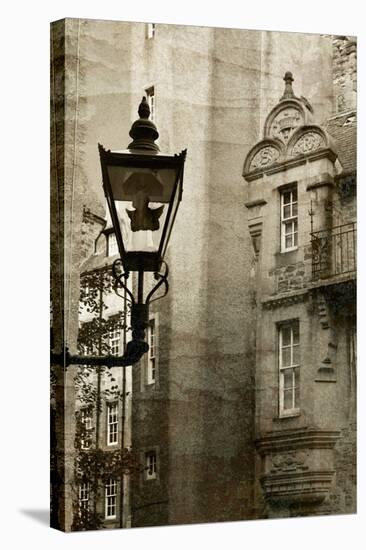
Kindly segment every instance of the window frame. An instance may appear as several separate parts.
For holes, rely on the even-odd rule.
[[[298,416],[300,412],[301,366],[301,343],[300,324],[299,319],[292,319],[278,324],[278,332],[277,336],[278,344],[278,351],[277,355],[278,365],[278,405],[280,418],[292,416]],[[292,400],[292,408],[285,408],[285,391],[291,390]],[[283,349],[290,350],[290,364],[283,367]],[[285,329],[290,329],[290,344],[283,345],[283,333]],[[292,379],[290,387],[285,386],[285,378],[284,373],[292,370]],[[293,360],[295,347],[298,347],[298,354],[299,360],[296,364]],[[298,337],[298,341],[294,344],[294,329],[297,328]],[[297,382],[296,379],[296,369],[298,371]]]
[[[84,294],[85,298],[89,297],[90,295],[90,286],[89,282],[86,282],[83,286]]]
[[[152,39],[155,37],[156,27],[156,23],[147,23],[146,26],[146,38],[148,39]]]
[[[282,253],[293,251],[299,248],[298,238],[299,234],[298,211],[298,191],[297,184],[292,184],[279,189],[280,195],[280,238],[281,244],[280,249]],[[284,204],[285,196],[285,195],[290,193],[290,202]],[[286,246],[286,237],[290,237],[292,242],[291,246]],[[285,216],[285,207],[290,208],[290,216]],[[286,228],[291,224],[292,230],[288,233],[286,232]],[[296,200],[293,200],[293,195],[296,191]],[[296,214],[294,214],[294,205],[296,209]]]
[[[119,254],[117,240],[115,232],[112,230],[106,234],[107,244],[107,257],[112,257]],[[111,247],[111,239],[114,239]],[[112,248],[113,249],[113,253],[111,253]]]
[[[86,510],[87,512],[89,511],[90,493],[90,483],[86,481],[79,483],[78,500],[79,510],[79,514],[81,517],[82,510]],[[86,494],[86,499],[85,496],[85,492]]]
[[[111,401],[107,403],[106,411],[107,423],[107,446],[113,446],[118,445],[119,437],[119,412],[118,401]],[[111,422],[111,409],[115,407],[115,420]],[[113,425],[113,430],[111,429]],[[115,435],[115,440],[113,439]]]
[[[113,328],[109,330],[108,337],[108,342],[110,350],[110,354],[116,356],[118,356],[120,351],[121,337],[121,328]]]
[[[149,320],[149,324],[147,328],[147,340],[149,347],[147,355],[146,378],[146,385],[151,386],[156,384],[157,376],[157,356],[156,352],[157,346],[157,317],[153,316]]]
[[[106,520],[117,519],[117,499],[118,489],[117,480],[111,477],[105,484],[105,504],[104,515]],[[112,506],[114,510],[114,514],[108,514],[108,508]],[[113,490],[112,494],[108,494],[108,490]],[[111,502],[109,499],[115,499]]]
[[[158,455],[157,450],[154,448],[148,450],[144,452],[144,480],[149,481],[158,480]],[[154,457],[153,463],[149,463],[149,458]],[[148,470],[152,470],[151,474]]]
[[[91,410],[87,407],[80,408],[80,420],[83,426],[83,433],[81,437],[81,450],[89,450],[92,444],[91,439],[88,433],[93,430],[93,414]],[[86,445],[86,441],[90,442]]]

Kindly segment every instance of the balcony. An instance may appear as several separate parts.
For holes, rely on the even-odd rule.
[[[312,265],[312,277],[313,281],[334,277],[350,275],[351,276],[356,274],[356,258],[357,250],[356,246],[357,228],[356,223],[354,222],[311,233]]]

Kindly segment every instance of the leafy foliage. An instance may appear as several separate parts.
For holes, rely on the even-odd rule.
[[[115,376],[116,368],[85,366],[79,368],[75,378],[76,395],[81,409],[76,412],[75,451],[73,495],[74,493],[72,530],[102,529],[104,525],[101,510],[104,500],[104,485],[109,478],[121,480],[125,474],[133,475],[142,471],[138,459],[131,449],[104,450],[100,444],[100,418],[105,400],[120,401],[124,407],[125,399],[123,389]],[[117,315],[108,317],[104,314],[108,308],[105,301],[106,296],[113,291],[113,283],[110,268],[106,268],[81,275],[80,312],[87,313],[88,321],[80,324],[78,338],[78,350],[80,354],[90,354],[103,355],[112,353],[110,335],[127,330],[124,310]],[[84,483],[88,483],[88,504],[79,502],[79,486]],[[92,419],[92,427],[86,425],[81,413],[82,408]]]

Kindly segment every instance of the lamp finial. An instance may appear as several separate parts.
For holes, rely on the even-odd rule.
[[[285,89],[280,101],[283,100],[293,98],[295,97],[292,86],[292,83],[294,80],[292,73],[293,72],[287,71],[283,79],[285,82]]]
[[[158,139],[159,135],[157,128],[153,121],[149,119],[151,113],[149,105],[145,96],[144,95],[138,109],[138,114],[140,118],[133,123],[131,128],[129,134],[133,140],[128,146],[128,149],[132,150],[136,150],[140,149],[158,152],[160,147],[154,141]]]
[[[141,119],[147,119],[149,118],[151,113],[149,104],[148,103],[145,96],[144,95],[138,109],[138,114]]]

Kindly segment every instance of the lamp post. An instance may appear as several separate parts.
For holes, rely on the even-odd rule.
[[[168,291],[168,267],[164,259],[172,229],[182,195],[183,174],[186,150],[174,155],[163,155],[155,141],[160,136],[155,125],[149,118],[151,110],[144,96],[138,110],[139,119],[134,122],[129,133],[132,140],[125,151],[111,151],[98,144],[102,173],[103,187],[116,237],[120,257],[112,265],[115,292],[119,295],[119,289],[125,289],[131,302],[131,316],[132,338],[127,345],[125,354],[121,357],[109,356],[84,356],[70,355],[66,347],[63,354],[50,354],[54,363],[118,366],[126,366],[136,363],[148,349],[148,345],[145,341],[145,330],[148,324],[150,303],[166,295]],[[154,274],[156,283],[153,289],[144,297],[144,275],[149,272]],[[137,272],[137,289],[136,296],[128,287],[126,282],[131,272]],[[162,285],[165,293],[157,298],[152,297]]]

